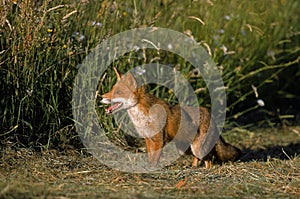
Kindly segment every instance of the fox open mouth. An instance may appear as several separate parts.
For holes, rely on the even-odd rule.
[[[122,102],[117,102],[115,103],[106,109],[105,110],[106,114],[111,114],[119,109],[123,104]]]

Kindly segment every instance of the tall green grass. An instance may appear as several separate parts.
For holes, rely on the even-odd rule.
[[[228,97],[228,124],[245,124],[261,120],[261,124],[267,122],[272,125],[285,119],[295,117],[300,94],[297,84],[299,80],[299,2],[280,0],[260,1],[256,0],[250,1],[174,1],[170,0],[158,1],[80,1],[56,0],[37,3],[30,1],[15,1],[5,2],[1,7],[0,53],[1,97],[0,115],[1,129],[0,134],[1,140],[12,139],[21,144],[39,147],[63,147],[77,142],[76,135],[73,125],[71,101],[72,97],[72,88],[77,69],[87,54],[104,39],[119,32],[139,27],[155,26],[168,28],[183,32],[197,41],[210,53],[221,71]],[[188,78],[192,67],[179,57],[168,54],[160,57],[160,62],[170,64],[177,67]],[[136,55],[132,54],[131,62],[127,62],[129,54],[114,62],[122,72],[145,62]],[[107,92],[115,80],[110,69],[99,92]],[[103,115],[103,107],[97,107],[103,124],[108,128],[113,128],[112,119]],[[210,101],[207,89],[197,94],[202,105],[209,106]],[[205,82],[200,78],[189,79],[195,89],[205,87]],[[168,91],[154,93],[163,98],[171,100]],[[156,52],[148,51],[146,63],[150,61]],[[266,107],[259,107],[256,99],[263,99]],[[290,104],[282,107],[279,102]]]

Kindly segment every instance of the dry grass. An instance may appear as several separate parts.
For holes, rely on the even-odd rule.
[[[237,129],[230,133],[230,138],[235,139],[234,143],[245,150],[242,159],[234,163],[227,163],[222,165],[216,165],[208,171],[202,167],[194,169],[190,168],[190,156],[182,157],[172,165],[159,172],[150,174],[138,174],[119,172],[102,165],[94,158],[89,155],[72,150],[63,152],[49,151],[38,153],[28,149],[19,149],[7,146],[1,151],[0,178],[0,198],[80,198],[84,197],[93,198],[100,198],[104,197],[113,198],[186,198],[207,197],[211,198],[222,197],[300,197],[300,174],[299,170],[300,164],[300,137],[294,131],[299,131],[299,127],[282,130],[266,129],[253,132]]]

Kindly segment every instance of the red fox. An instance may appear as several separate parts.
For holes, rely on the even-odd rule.
[[[201,147],[210,125],[210,113],[206,108],[202,107],[199,108],[199,118],[195,117],[194,111],[195,107],[184,107],[182,112],[179,105],[170,105],[167,102],[152,95],[147,92],[144,86],[138,88],[136,79],[134,77],[130,72],[125,75],[120,74],[118,70],[115,67],[114,70],[117,76],[117,82],[109,92],[102,95],[101,103],[106,104],[113,104],[105,110],[107,114],[112,114],[122,109],[127,110],[129,116],[133,123],[133,124],[139,135],[145,138],[147,152],[149,163],[154,166],[158,164],[164,145],[176,137],[175,143],[179,143],[178,148],[180,153],[180,142],[184,143],[188,142],[193,156],[192,166],[194,167],[198,165],[199,158],[203,152]],[[220,135],[212,144],[214,145],[211,151],[208,151],[207,155],[201,158],[204,162],[206,168],[211,168],[213,156],[220,162],[235,160],[241,153],[239,149],[225,142],[223,138]],[[186,133],[182,136],[176,136],[179,128],[183,128]],[[196,136],[190,139],[187,132],[197,130]],[[192,124],[198,119],[199,123],[199,127]]]

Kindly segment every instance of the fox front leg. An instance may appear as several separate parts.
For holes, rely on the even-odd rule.
[[[162,133],[158,133],[153,136],[154,137],[149,138],[145,138],[147,151],[148,156],[148,160],[151,166],[155,166],[157,165],[162,152],[163,144],[163,138]]]

